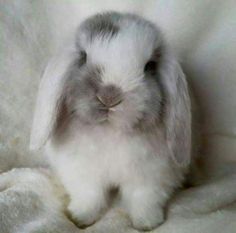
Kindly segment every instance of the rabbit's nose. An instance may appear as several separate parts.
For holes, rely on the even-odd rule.
[[[109,108],[115,107],[115,106],[119,105],[122,101],[123,100],[118,100],[115,102],[109,103],[111,104],[106,103],[106,102],[101,96],[97,95],[96,96],[99,101],[100,102],[105,106]]]
[[[99,102],[103,104],[105,107],[110,108],[114,107],[118,105],[122,102],[122,95],[121,91],[118,87],[111,85],[106,85],[108,86],[103,86],[99,91],[96,96]]]

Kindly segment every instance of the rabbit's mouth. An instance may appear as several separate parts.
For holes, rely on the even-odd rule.
[[[100,116],[98,120],[99,123],[111,122],[114,115],[118,110],[117,109],[115,106],[111,106],[113,107],[105,108],[100,108],[99,111],[100,115],[99,113]]]

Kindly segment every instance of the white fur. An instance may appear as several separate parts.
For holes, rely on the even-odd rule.
[[[51,129],[53,126],[56,117],[57,117],[54,113],[54,108],[51,107],[58,99],[63,87],[63,83],[65,82],[65,76],[64,76],[66,68],[68,67],[71,62],[71,57],[73,56],[74,48],[70,48],[66,50],[52,58],[46,69],[44,73],[45,78],[41,81],[40,85],[40,89],[45,90],[39,93],[37,100],[35,113],[35,117],[33,121],[33,130],[31,135],[30,148],[32,150],[36,149],[42,146],[47,140],[51,132],[51,130],[45,131],[42,125],[45,125],[46,128]],[[56,91],[51,92],[52,87]],[[47,79],[49,76],[54,78],[50,79]],[[46,100],[47,104],[44,104]],[[43,108],[43,113],[41,112]],[[41,122],[41,124],[38,123]]]
[[[107,203],[106,196],[107,190],[114,186],[119,186],[124,203],[133,220],[133,224],[137,227],[153,227],[162,222],[163,218],[162,206],[169,196],[172,189],[181,179],[181,174],[171,166],[167,152],[160,134],[160,141],[155,143],[154,147],[146,140],[139,135],[128,135],[116,129],[106,128],[100,126],[89,129],[80,127],[74,123],[68,131],[67,137],[62,139],[68,142],[64,145],[60,145],[60,140],[55,144],[48,143],[47,150],[51,162],[69,193],[72,201],[69,207],[72,211],[78,220],[83,220],[85,224],[90,224],[97,220],[100,210],[105,208]],[[155,154],[158,150],[158,156]],[[80,131],[76,130],[80,128]]]
[[[162,57],[163,61],[159,66],[160,72],[159,76],[163,79],[162,87],[166,95],[165,104],[165,118],[158,124],[153,125],[154,131],[146,130],[136,131],[134,126],[142,116],[142,112],[147,108],[147,100],[152,98],[151,93],[145,80],[144,67],[156,49],[161,46],[161,34],[153,27],[146,23],[140,26],[139,21],[124,17],[117,35],[113,38],[97,36],[91,43],[83,36],[80,45],[87,53],[87,63],[102,67],[101,77],[103,85],[112,84],[122,89],[124,100],[109,113],[109,124],[85,124],[75,117],[69,120],[59,131],[55,132],[57,118],[60,113],[62,100],[68,71],[76,55],[76,51],[71,44],[51,61],[48,66],[41,82],[31,137],[31,146],[36,149],[46,142],[46,152],[50,159],[51,164],[56,171],[70,196],[70,203],[68,208],[72,216],[79,225],[89,225],[100,219],[102,212],[107,208],[109,190],[118,186],[122,198],[122,202],[127,210],[135,228],[140,229],[152,229],[164,221],[164,206],[175,188],[182,184],[184,172],[188,166],[190,160],[191,132],[190,126],[191,122],[189,97],[184,75],[173,56],[163,51]],[[183,163],[183,167],[179,167],[176,163]],[[157,86],[156,92],[162,92]],[[90,104],[85,102],[81,104]]]

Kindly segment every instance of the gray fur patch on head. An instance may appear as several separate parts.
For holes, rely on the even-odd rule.
[[[120,15],[120,14],[112,12],[107,12],[109,13],[98,14],[86,20],[81,26],[82,31],[85,31],[87,35],[89,40],[91,41],[97,36],[102,36],[102,37],[106,36],[111,38],[117,34],[119,30],[119,27],[117,23],[121,16]]]

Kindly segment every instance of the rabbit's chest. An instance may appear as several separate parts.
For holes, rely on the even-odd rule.
[[[149,154],[152,149],[151,145],[143,138],[138,135],[133,135],[125,134],[121,132],[114,130],[102,130],[98,129],[91,132],[87,132],[80,136],[76,141],[76,154],[80,157],[86,157],[92,160],[92,159],[119,163],[119,159],[122,162],[127,162],[131,159],[133,160],[140,156],[144,157]]]
[[[112,177],[115,176],[124,175],[131,170],[140,168],[148,164],[152,165],[158,164],[157,160],[159,156],[158,155],[162,151],[160,143],[156,141],[154,146],[150,141],[139,135],[135,134],[125,134],[117,130],[98,128],[90,131],[86,130],[82,130],[77,134],[70,138],[66,144],[58,150],[57,157],[58,161],[63,168],[66,163],[71,171],[71,169],[78,171],[86,170],[86,173],[104,175]]]

